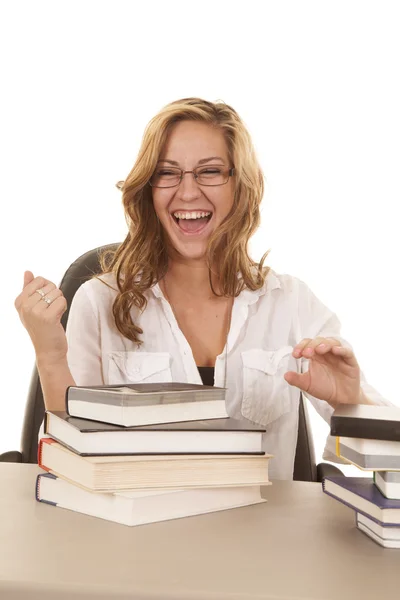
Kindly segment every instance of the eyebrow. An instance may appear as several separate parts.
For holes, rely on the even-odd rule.
[[[219,160],[224,163],[225,162],[223,158],[218,156],[210,156],[212,157],[205,158],[198,161],[198,165],[201,165],[209,162],[215,160]],[[161,159],[157,162],[165,162],[169,163],[173,165],[179,166],[179,162],[167,159]]]

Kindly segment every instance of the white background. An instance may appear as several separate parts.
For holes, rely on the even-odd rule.
[[[2,269],[0,303],[0,363],[1,367],[0,452],[18,448],[22,418],[34,359],[33,348],[13,306],[27,268],[58,283],[74,258],[97,245],[123,240],[126,230],[119,193],[113,185],[125,177],[133,164],[146,123],[165,103],[195,94],[210,100],[223,99],[240,113],[252,135],[267,181],[262,225],[253,243],[254,259],[271,247],[268,262],[276,271],[300,276],[341,319],[343,335],[353,344],[358,360],[371,384],[390,400],[399,404],[398,387],[399,294],[398,289],[400,176],[399,5],[396,1],[268,1],[137,2],[45,1],[25,2],[14,0],[0,3],[1,108],[0,113],[0,176]],[[313,413],[316,448],[318,459],[329,427]]]

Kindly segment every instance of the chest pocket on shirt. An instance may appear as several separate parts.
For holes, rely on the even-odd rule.
[[[170,353],[140,352],[113,352],[109,354],[109,383],[133,383],[144,382],[142,383],[169,382],[173,381],[170,366]]]
[[[290,370],[296,370],[296,359],[291,356],[292,347],[287,346],[277,350],[252,349],[241,353],[243,366],[243,396],[241,412],[245,418],[263,425],[267,425],[291,410],[292,401],[290,387],[283,377],[284,373]]]

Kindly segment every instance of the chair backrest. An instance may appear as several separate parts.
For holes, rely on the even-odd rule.
[[[44,417],[44,406],[43,395],[36,365],[33,370],[24,417],[21,443],[22,459],[23,463],[37,463],[38,433]],[[69,310],[73,297],[81,284],[95,274],[100,272],[99,256],[102,251],[115,249],[120,245],[116,243],[96,248],[86,253],[75,260],[67,270],[59,286],[67,301],[68,307],[62,318],[62,324],[65,330],[68,319]],[[310,425],[302,394],[300,394],[299,411],[299,426],[294,468],[294,480],[316,481],[316,467],[314,449]]]

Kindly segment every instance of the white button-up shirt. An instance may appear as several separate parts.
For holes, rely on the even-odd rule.
[[[265,426],[263,449],[275,457],[270,461],[270,479],[292,479],[297,437],[300,390],[286,382],[283,376],[286,371],[306,372],[310,360],[292,357],[292,348],[304,338],[335,337],[345,346],[352,347],[340,334],[340,323],[336,315],[325,306],[301,280],[286,274],[278,274],[271,269],[262,288],[256,291],[243,290],[234,301],[229,334],[226,347],[215,363],[215,386],[227,387],[226,400],[227,412],[231,417],[248,420]],[[103,385],[140,382],[174,382],[202,383],[190,346],[179,327],[170,305],[157,284],[146,292],[147,308],[142,312],[135,308],[131,311],[133,320],[143,331],[143,344],[139,346],[121,335],[115,325],[112,309],[117,290],[114,275],[109,274],[101,276],[114,290],[95,278],[84,283],[75,294],[71,307],[67,327],[68,349],[68,363],[76,385]],[[329,423],[333,410],[328,403],[305,394],[322,417]],[[376,404],[391,404],[369,385],[362,372],[361,385],[366,395]],[[328,436],[323,458],[335,461],[334,439]]]

